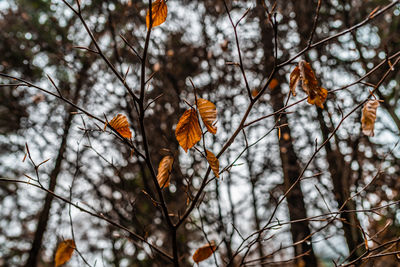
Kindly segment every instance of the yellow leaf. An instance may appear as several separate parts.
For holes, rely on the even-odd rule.
[[[211,168],[214,173],[214,174],[218,179],[219,177],[219,162],[215,155],[210,151],[208,150],[206,150],[207,155],[207,160]]]
[[[201,138],[202,133],[200,128],[198,119],[196,111],[193,109],[189,109],[184,112],[179,121],[176,127],[175,133],[177,140],[182,148],[187,152],[187,150],[193,147]]]
[[[170,182],[170,181],[169,177],[172,170],[173,161],[174,161],[173,157],[168,155],[168,156],[163,157],[159,164],[158,171],[157,180],[161,189],[162,189],[169,186]]]
[[[156,0],[152,5],[152,27],[155,27],[160,25],[166,21],[168,10],[165,0]],[[150,28],[150,13],[148,10],[146,17],[146,22],[147,28]]]
[[[293,96],[296,96],[296,90],[298,83],[300,79],[300,70],[298,66],[296,66],[294,70],[291,72],[290,77],[290,89],[292,93]]]
[[[114,129],[122,136],[125,138],[131,138],[132,136],[132,134],[129,128],[129,124],[127,119],[126,116],[122,115],[123,114],[119,114],[113,118],[109,123],[110,126]]]
[[[69,261],[72,256],[73,253],[75,248],[75,244],[73,240],[69,239],[67,240],[65,240],[60,243],[57,248],[55,258],[55,267],[56,267],[60,266]]]
[[[362,110],[362,116],[361,120],[362,124],[362,131],[365,135],[370,136],[374,136],[374,126],[376,118],[376,113],[377,109],[380,105],[378,100],[368,100],[368,101],[364,106]]]
[[[302,80],[302,86],[303,90],[307,93],[308,97],[308,103],[310,104],[314,104],[322,109],[323,109],[323,103],[325,102],[327,95],[327,90],[324,88],[320,87],[312,69],[309,63],[303,60],[299,62],[300,75]]]
[[[214,241],[211,241],[210,244],[207,244],[197,249],[193,255],[192,258],[196,263],[198,263],[206,259],[212,255],[215,251],[216,250],[216,246]]]
[[[197,101],[197,106],[199,110],[200,115],[202,119],[202,120],[209,132],[215,135],[217,131],[217,127],[213,125],[217,117],[217,113],[216,106],[211,102],[207,100],[200,98]]]

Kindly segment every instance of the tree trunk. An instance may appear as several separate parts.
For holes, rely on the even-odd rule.
[[[351,168],[349,164],[346,163],[342,154],[338,149],[334,150],[328,141],[324,147],[325,148],[328,166],[333,185],[333,192],[339,208],[345,203],[343,210],[355,210],[356,208],[355,202],[351,199],[346,202],[350,195]],[[355,259],[363,253],[362,248],[357,249],[357,245],[364,243],[362,234],[358,227],[360,224],[356,213],[349,212],[341,213],[344,234],[349,251],[352,255],[349,260]],[[329,135],[329,130],[325,123],[321,109],[317,108],[317,112],[323,139],[326,140]]]
[[[247,164],[248,168],[248,171],[250,175],[251,191],[251,203],[254,220],[255,230],[261,229],[261,220],[259,215],[257,211],[258,211],[258,205],[256,191],[256,183],[259,181],[258,176],[255,172],[252,164],[254,161],[250,156],[249,150],[247,150],[246,157]],[[261,240],[259,240],[257,244],[257,248],[259,256],[259,258],[264,258],[265,256]]]
[[[42,244],[43,237],[46,230],[53,197],[54,196],[47,192],[45,199],[45,203],[41,212],[40,211],[39,219],[33,241],[31,249],[29,253],[29,257],[25,265],[27,267],[33,267],[37,266],[37,262]],[[50,174],[50,178],[48,190],[54,192],[56,185],[58,176],[61,171],[61,165],[63,161],[65,152],[67,145],[68,136],[72,121],[72,116],[74,115],[69,114],[67,119],[64,125],[64,131],[61,143],[54,168]]]
[[[39,215],[39,219],[34,237],[27,262],[26,261],[25,267],[36,267],[37,265],[40,254],[40,251],[42,247],[43,237],[46,230],[50,214],[50,211],[53,199],[53,195],[48,193],[45,198],[45,202],[43,207]],[[54,192],[57,184],[57,180],[58,176],[62,170],[61,166],[64,159],[64,155],[67,148],[67,143],[70,129],[72,124],[73,116],[74,116],[71,112],[75,110],[71,107],[66,108],[67,117],[63,126],[64,131],[62,136],[58,154],[55,163],[54,167],[50,174],[50,179],[48,189],[49,191]],[[73,103],[77,103],[80,97],[80,92],[86,78],[87,80],[86,73],[92,63],[86,61],[78,75],[76,86],[72,100]]]
[[[350,195],[351,168],[345,161],[338,147],[335,151],[329,142],[324,147],[326,154],[326,158],[328,163],[328,167],[333,185],[333,193],[339,208],[344,204]],[[315,16],[317,2],[312,0],[301,0],[297,1],[293,1],[294,9],[296,16],[295,20],[297,24],[302,26],[298,28],[301,34],[300,49],[301,49],[307,46],[307,42],[311,33],[313,25],[313,19]],[[353,257],[359,257],[363,250],[357,249],[358,244],[363,243],[363,238],[361,233],[358,228],[359,222],[356,213],[344,213],[341,215],[343,226],[344,235],[350,253],[354,252]],[[316,107],[318,119],[324,141],[328,138],[330,132],[323,118],[322,109]],[[355,210],[355,204],[353,200],[349,200],[346,204],[343,209],[348,210]],[[319,52],[317,48],[317,54]]]
[[[297,155],[294,149],[293,142],[291,135],[291,131],[289,126],[281,127],[281,135],[285,138],[280,138],[279,143],[283,174],[285,191],[287,191],[301,174],[301,169]],[[291,232],[293,243],[304,241],[295,246],[295,255],[298,256],[308,252],[308,254],[297,259],[298,265],[304,266],[303,263],[308,267],[317,266],[317,260],[314,254],[311,240],[305,241],[310,234],[308,220],[291,224]],[[299,181],[293,188],[287,196],[287,200],[290,219],[292,221],[307,218],[307,214],[305,206],[303,193]],[[279,85],[271,93],[271,101],[275,112],[284,106],[284,98]],[[278,124],[285,124],[289,122],[285,113],[275,116],[276,120],[280,119]]]
[[[287,137],[279,139],[280,155],[281,159],[285,192],[289,189],[300,175],[301,171],[298,158],[293,146],[293,141],[291,137],[291,131],[289,126],[281,127],[281,135]],[[294,246],[297,265],[311,267],[318,266],[316,257],[313,251],[311,240],[305,241],[310,234],[309,224],[307,220],[291,223],[291,234],[293,243],[300,243]],[[257,1],[258,7],[258,17],[259,17],[264,54],[264,72],[267,73],[272,69],[274,47],[273,42],[273,32],[271,28],[266,22],[266,18],[264,9],[262,5],[262,1]],[[304,198],[299,181],[292,189],[287,196],[287,200],[290,220],[300,220],[308,217],[305,209]],[[271,100],[274,111],[277,111],[284,106],[284,96],[281,91],[279,84],[271,93]],[[275,114],[275,119],[279,120],[279,124],[286,124],[288,121],[286,114]]]

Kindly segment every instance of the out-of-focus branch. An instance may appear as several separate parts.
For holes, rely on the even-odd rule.
[[[172,256],[160,249],[156,246],[149,242],[143,237],[114,221],[108,218],[103,215],[92,212],[82,207],[77,204],[72,202],[66,198],[59,195],[39,185],[32,183],[28,181],[23,181],[14,179],[0,178],[0,182],[13,183],[17,183],[26,184],[30,186],[35,187],[52,195],[56,198],[74,207],[82,212],[89,214],[91,216],[107,222],[115,227],[124,231],[128,233],[132,237],[147,244],[158,253],[171,261],[173,260]]]

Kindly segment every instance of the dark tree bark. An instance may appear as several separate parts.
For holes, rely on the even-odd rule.
[[[33,267],[37,266],[37,262],[40,255],[40,249],[41,251],[43,237],[46,230],[50,211],[53,199],[53,195],[47,193],[45,198],[45,202],[43,208],[40,213],[36,231],[34,237],[32,244],[31,250],[29,252],[29,257],[25,265],[27,267]],[[64,127],[64,131],[56,160],[55,165],[50,175],[50,179],[48,188],[51,192],[55,191],[58,176],[62,170],[61,165],[64,159],[64,154],[66,150],[69,132],[70,131],[73,115],[69,114],[65,122]]]
[[[289,189],[301,174],[301,169],[297,155],[294,149],[293,142],[291,135],[291,131],[289,126],[281,127],[281,135],[287,137],[279,139],[280,155],[281,160],[285,192]],[[305,266],[317,266],[317,260],[313,251],[312,242],[305,241],[310,235],[309,222],[306,220],[291,224],[291,234],[293,243],[300,243],[294,246],[295,252],[295,256],[301,256],[296,259],[297,264],[305,264]],[[272,28],[266,22],[266,17],[264,9],[262,5],[262,1],[257,1],[258,5],[258,17],[259,17],[264,54],[264,74],[272,70],[274,60],[273,55],[274,49],[273,36],[274,36]],[[290,220],[300,220],[308,217],[305,206],[303,193],[299,182],[298,181],[287,196],[287,200]],[[283,107],[285,98],[279,85],[270,92],[273,110],[277,111]],[[285,113],[275,115],[275,120],[278,120],[279,125],[288,124],[288,119]]]
[[[43,207],[38,216],[39,218],[34,236],[28,259],[25,265],[27,267],[36,267],[38,263],[38,259],[40,258],[40,252],[42,247],[44,234],[45,234],[50,216],[50,211],[52,204],[54,198],[52,194],[47,193]],[[58,177],[62,170],[62,164],[64,160],[64,155],[66,151],[68,139],[74,115],[73,113],[74,109],[70,106],[66,110],[67,115],[63,127],[64,131],[61,137],[61,141],[54,167],[50,174],[50,178],[48,188],[49,191],[54,192],[57,184]],[[80,92],[87,78],[86,74],[91,64],[87,60],[83,65],[78,77],[74,92],[72,98],[72,103],[77,103],[80,98]]]
[[[328,163],[328,167],[333,186],[333,192],[336,201],[339,208],[344,205],[343,210],[355,210],[356,206],[353,200],[346,200],[350,197],[351,175],[351,168],[349,164],[345,162],[344,155],[340,152],[339,148],[334,149],[328,141],[324,148],[326,152],[326,158]],[[296,15],[295,19],[298,25],[302,26],[298,28],[301,35],[300,48],[306,47],[309,39],[309,36],[313,28],[313,24],[316,13],[317,2],[312,0],[302,0],[298,1],[294,1],[293,5]],[[352,255],[351,260],[361,255],[363,249],[357,249],[357,246],[363,242],[363,237],[358,227],[359,223],[356,213],[348,213],[346,212],[341,215],[343,226],[342,226],[349,251]],[[326,140],[329,136],[330,132],[323,118],[323,109],[317,108],[318,119],[323,139]],[[317,48],[317,52],[320,53],[320,52]]]
[[[258,211],[258,204],[256,192],[257,185],[255,184],[257,183],[259,179],[259,175],[255,173],[253,169],[254,169],[252,163],[255,161],[250,156],[249,150],[247,150],[246,157],[247,164],[249,173],[251,175],[250,179],[251,187],[251,205],[254,218],[254,221],[255,229],[261,229],[261,220],[259,215],[257,211]],[[258,253],[260,258],[264,258],[265,256],[261,240],[257,243],[257,247]]]
[[[350,196],[350,189],[352,177],[351,176],[352,171],[350,165],[344,161],[344,157],[338,148],[334,149],[328,141],[324,148],[325,149],[329,172],[333,183],[333,193],[340,209],[343,205],[343,210],[356,210],[355,202],[352,199],[348,200]],[[358,227],[360,224],[356,213],[346,212],[341,214],[344,234],[349,251],[351,254],[350,260],[355,259],[363,253],[362,247],[357,249],[358,245],[364,242],[362,234]],[[329,137],[329,130],[324,120],[322,110],[317,108],[318,119],[324,141]]]
[[[289,190],[289,189],[301,174],[301,169],[298,157],[294,149],[293,142],[291,135],[291,131],[289,126],[281,127],[281,135],[286,138],[279,138],[280,155],[283,174],[285,191]],[[306,242],[310,234],[309,224],[307,220],[302,222],[291,223],[291,232],[293,243],[304,241],[294,247],[296,256],[306,253],[309,253],[296,261],[300,262],[304,261],[305,266],[317,266],[317,260],[314,254],[311,242]],[[290,220],[299,220],[307,218],[307,214],[304,202],[304,197],[299,181],[296,184],[287,196],[287,200]],[[284,106],[284,96],[279,85],[271,92],[271,101],[275,112]],[[279,120],[279,124],[287,124],[288,120],[285,114],[277,114],[274,119]]]

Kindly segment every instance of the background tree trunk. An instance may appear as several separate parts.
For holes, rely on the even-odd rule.
[[[50,212],[54,196],[47,192],[43,207],[38,216],[38,222],[31,248],[29,252],[29,256],[24,267],[36,267],[38,263],[38,259],[40,258],[40,253],[42,246],[43,238],[46,231],[50,216]],[[62,166],[67,148],[68,140],[71,127],[75,115],[72,112],[76,110],[70,106],[66,106],[66,118],[63,127],[64,132],[61,137],[61,141],[54,167],[50,174],[50,178],[48,187],[48,191],[55,192],[58,177],[62,170]],[[77,82],[73,91],[72,102],[77,103],[81,97],[82,88],[84,88],[86,79],[87,72],[93,62],[85,61],[81,70],[77,76]]]
[[[301,171],[298,158],[294,149],[289,125],[281,127],[281,136],[286,137],[279,139],[280,157],[281,161],[285,192],[289,189],[300,175]],[[306,220],[294,223],[292,223],[290,231],[293,243],[301,242],[294,246],[295,256],[305,255],[296,259],[297,264],[304,264],[311,267],[318,265],[312,246],[311,240],[307,240],[310,235],[309,222]],[[263,65],[265,74],[272,70],[274,61],[273,56],[274,51],[273,36],[273,31],[267,23],[264,9],[262,5],[262,1],[258,1],[258,15],[260,23],[261,37],[263,45],[264,57]],[[290,220],[299,220],[308,218],[304,202],[304,198],[300,183],[298,182],[290,192],[287,197],[288,208]],[[284,106],[284,96],[281,90],[281,86],[277,85],[270,93],[273,110],[276,112]],[[278,121],[278,125],[285,125],[289,122],[285,113],[275,114],[275,120]],[[284,77],[279,77],[278,80],[284,79]]]

